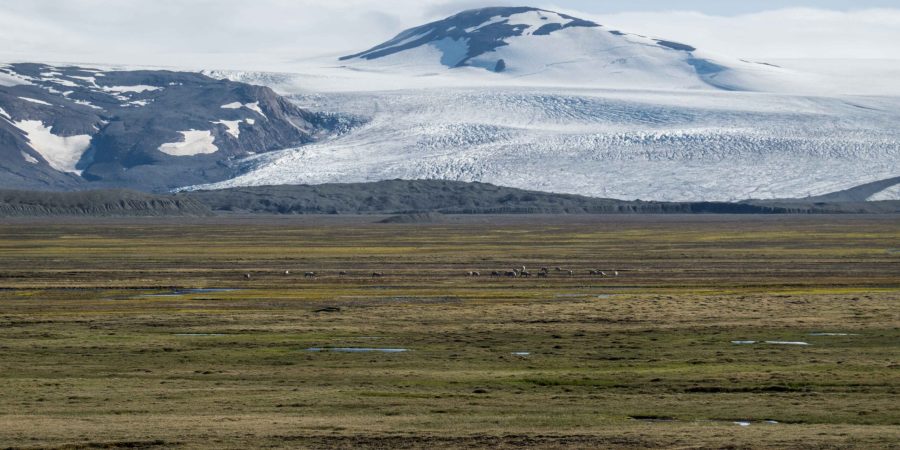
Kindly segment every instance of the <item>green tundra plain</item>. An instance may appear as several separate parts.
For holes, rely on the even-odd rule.
[[[380,224],[370,217],[251,218],[7,221],[0,223],[0,448],[749,448],[899,448],[900,426],[900,218],[892,216],[644,216],[495,217],[477,216],[426,224]],[[546,266],[550,276],[525,278],[491,277],[524,266],[534,274]]]

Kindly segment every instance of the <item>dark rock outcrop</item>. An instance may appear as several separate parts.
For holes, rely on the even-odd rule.
[[[125,188],[161,192],[187,185],[220,181],[235,175],[232,160],[254,154],[304,145],[331,134],[346,132],[356,123],[354,119],[301,109],[267,87],[210,78],[198,73],[162,71],[107,71],[78,67],[61,67],[38,64],[15,64],[0,67],[0,74],[21,84],[0,86],[0,187],[11,188],[66,190],[93,188]],[[27,133],[28,124],[49,128],[51,135],[43,139],[58,140],[79,136],[86,146],[66,168],[53,163],[52,146]],[[163,151],[193,138],[188,132],[204,137],[195,146],[172,151]]]

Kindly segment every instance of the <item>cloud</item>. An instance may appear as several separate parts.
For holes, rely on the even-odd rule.
[[[7,0],[0,10],[0,60],[60,61],[270,70],[278,67],[280,63],[324,54],[337,55],[360,51],[392,37],[404,29],[469,8],[510,3],[510,0],[393,0],[387,2],[370,0],[67,0]],[[690,12],[646,12],[620,13],[597,17],[564,7],[578,2],[555,0],[563,5],[541,4],[627,31],[679,40],[716,53],[755,59],[809,57],[816,58],[900,58],[895,42],[900,42],[900,8],[843,12],[814,9],[789,9],[727,17]]]
[[[638,12],[593,16],[584,13],[599,23],[626,31],[682,41],[711,52],[743,58],[764,59],[794,59],[801,58],[824,59],[865,58],[876,59],[900,59],[900,15],[900,9],[875,9],[852,11],[839,11],[804,8],[792,8],[732,16],[717,16],[694,12]]]

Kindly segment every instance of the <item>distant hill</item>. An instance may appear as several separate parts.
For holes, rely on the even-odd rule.
[[[707,213],[745,214],[870,213],[900,212],[900,202],[838,203],[819,203],[797,200],[778,202],[665,202],[627,201],[523,190],[486,184],[438,180],[390,180],[371,183],[263,186],[183,193],[179,195],[194,199],[218,212],[283,214],[403,214],[426,213],[457,214],[617,214],[654,213],[659,214],[680,213],[684,214]]]
[[[154,195],[125,190],[112,190],[73,192],[53,192],[0,190],[0,217],[70,216],[95,216],[99,217],[120,216],[203,216],[211,214],[209,208],[193,199],[168,195]]]
[[[391,215],[385,223],[427,223],[442,222],[444,215],[459,214],[806,214],[839,213],[900,213],[900,201],[860,202],[825,202],[796,199],[731,203],[719,202],[677,202],[627,201],[523,190],[487,184],[437,180],[391,180],[371,183],[269,186],[186,192],[166,195],[153,195],[124,190],[109,190],[74,192],[0,191],[0,217],[35,216],[199,216],[217,214],[303,215],[310,214]]]

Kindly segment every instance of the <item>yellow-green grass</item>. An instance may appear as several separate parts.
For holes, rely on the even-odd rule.
[[[378,448],[653,448],[893,448],[900,439],[900,255],[887,250],[900,247],[900,221],[890,217],[748,218],[714,216],[671,218],[475,218],[449,224],[387,225],[347,218],[198,220],[178,225],[164,220],[72,223],[9,223],[0,225],[0,447]],[[524,265],[534,272],[543,266],[552,269],[549,278],[511,279],[486,275]],[[307,352],[310,347],[406,348],[406,353]],[[807,342],[812,345],[731,344],[738,340]],[[229,288],[233,290],[165,295],[184,288]],[[588,275],[592,269],[619,271],[619,278]],[[576,271],[574,277],[554,271],[556,266]],[[815,332],[847,333],[843,336],[811,336]],[[748,428],[733,424],[741,420],[755,421]]]

